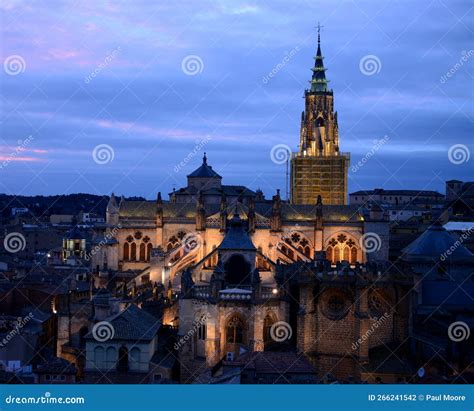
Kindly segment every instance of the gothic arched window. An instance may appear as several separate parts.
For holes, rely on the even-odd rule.
[[[150,261],[151,257],[152,245],[152,243],[148,243],[147,246],[146,261]]]
[[[326,259],[332,262],[334,261],[333,254],[333,248],[334,247],[330,246],[328,248],[327,246],[326,255]]]
[[[218,261],[218,256],[217,252],[214,252],[214,253],[211,259],[211,266],[215,267],[217,265]],[[214,245],[212,249],[213,249],[213,252],[216,248],[216,245]]]
[[[310,248],[309,246],[305,246],[304,251],[305,256],[309,258],[310,258]]]
[[[244,325],[242,320],[237,316],[233,316],[229,321],[226,328],[226,339],[227,343],[232,343],[234,344],[239,343],[243,343],[244,335]]]
[[[351,252],[351,257],[350,262],[351,264],[355,264],[357,261],[357,249],[356,247],[352,247]]]
[[[145,261],[146,253],[146,248],[145,243],[142,242],[139,247],[139,260],[141,261]]]
[[[348,261],[349,263],[350,257],[350,250],[348,246],[345,246],[343,252],[343,260]]]
[[[343,260],[353,264],[357,263],[358,249],[355,241],[344,234],[340,234],[333,238],[329,241],[327,249],[326,257],[333,265]]]
[[[123,260],[128,261],[130,257],[129,250],[129,244],[127,243],[125,243],[123,247]]]
[[[136,261],[137,257],[137,249],[136,244],[137,243],[133,242],[130,247],[130,260],[132,261]]]

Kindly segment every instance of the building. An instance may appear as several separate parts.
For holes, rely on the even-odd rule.
[[[446,182],[446,190],[447,212],[450,219],[455,219],[461,221],[472,221],[474,218],[474,182],[464,182],[457,180],[451,180]]]
[[[438,377],[438,381],[465,383],[473,383],[472,365],[474,360],[473,344],[474,338],[470,331],[474,325],[474,255],[465,246],[462,239],[457,238],[436,222],[402,251],[401,260],[410,265],[414,273],[414,290],[413,297],[415,304],[412,316],[412,326],[410,330],[410,340],[413,354],[415,353],[417,365],[425,368],[431,377]]]
[[[37,375],[37,382],[40,384],[72,384],[76,383],[76,375],[77,371],[75,366],[65,359],[54,357],[38,366],[34,373]]]
[[[318,45],[313,72],[310,89],[305,90],[305,109],[302,113],[299,151],[293,154],[291,160],[291,204],[315,204],[319,194],[324,204],[333,205],[342,205],[347,204],[348,183],[348,170],[350,159],[349,154],[340,152],[339,143],[338,114],[334,110],[334,93],[328,87],[320,44],[320,35],[318,31]]]
[[[371,202],[376,202],[380,204],[385,203],[393,205],[397,205],[411,204],[423,207],[434,205],[442,205],[445,199],[444,195],[435,191],[425,190],[386,190],[381,188],[377,188],[373,190],[361,190],[350,194],[350,204],[359,205],[365,205]]]
[[[104,378],[104,374],[111,373],[106,379],[116,380],[116,373],[135,374],[142,379],[147,379],[151,369],[150,364],[158,345],[158,331],[161,326],[161,320],[142,310],[133,304],[120,311],[110,314],[110,308],[109,299],[107,293],[102,293],[97,296],[101,301],[95,301],[95,318],[96,324],[89,333],[85,335],[86,347],[85,346],[86,357],[85,370],[86,376],[90,382],[95,378],[94,374],[98,373],[99,378]]]
[[[78,216],[79,221],[83,223],[103,223],[105,222],[105,218],[95,213],[87,212],[83,212],[81,211]]]
[[[19,214],[25,214],[29,212],[29,209],[26,207],[13,207],[11,210],[11,215],[14,216],[18,215]]]
[[[77,259],[82,259],[86,258],[87,248],[86,250],[87,240],[87,234],[76,227],[75,227],[67,233],[63,239],[63,244],[62,248],[63,254],[63,263],[74,265]]]

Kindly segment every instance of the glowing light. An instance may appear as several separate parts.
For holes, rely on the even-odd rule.
[[[278,289],[274,288],[273,290],[272,288],[272,292],[275,296],[275,294],[278,294]]]

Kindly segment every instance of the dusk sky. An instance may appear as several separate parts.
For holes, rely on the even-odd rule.
[[[155,198],[157,190],[164,193],[186,185],[186,175],[200,165],[204,150],[212,167],[223,176],[223,184],[239,184],[262,189],[268,197],[279,187],[285,193],[285,164],[275,164],[270,155],[273,147],[282,143],[297,151],[304,89],[308,87],[316,46],[316,25],[321,22],[322,51],[339,118],[341,150],[350,153],[349,192],[377,187],[444,190],[445,179],[473,180],[474,172],[473,131],[474,114],[472,101],[474,54],[472,40],[474,16],[472,1],[269,1],[29,1],[1,0],[1,71],[0,192],[17,195],[79,193],[133,195]],[[458,144],[464,159],[450,162],[449,149]],[[105,159],[93,156],[105,146]],[[362,167],[352,167],[365,158]]]

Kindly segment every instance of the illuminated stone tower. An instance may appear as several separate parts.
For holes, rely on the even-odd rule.
[[[334,110],[333,92],[328,87],[320,44],[320,28],[318,25],[318,46],[311,82],[311,87],[305,91],[305,109],[302,113],[299,151],[291,156],[291,200],[293,204],[315,204],[320,194],[324,204],[339,205],[347,204],[347,177],[350,158],[348,153],[341,153],[339,149],[339,135],[337,114]]]

